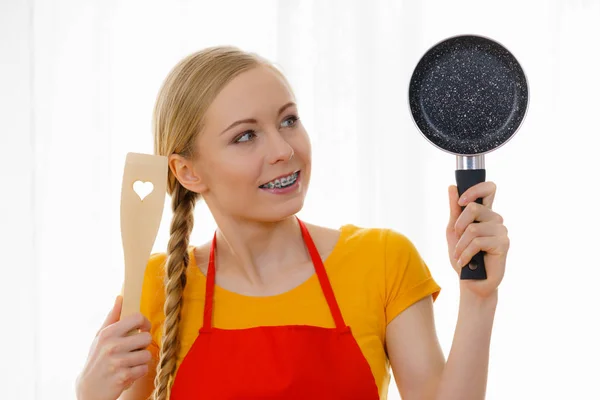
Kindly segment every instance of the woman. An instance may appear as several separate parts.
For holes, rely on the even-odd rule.
[[[386,399],[391,369],[404,400],[443,399],[480,399],[485,395],[490,337],[497,299],[497,288],[503,276],[509,241],[501,217],[491,209],[496,189],[490,181],[469,189],[459,201],[456,186],[449,187],[450,219],[446,230],[450,261],[456,271],[480,250],[486,251],[487,281],[460,281],[460,309],[453,345],[447,363],[436,337],[432,305],[440,290],[413,244],[404,235],[388,229],[370,229],[347,225],[335,230],[302,222],[294,216],[302,207],[311,175],[311,145],[300,120],[293,93],[285,77],[268,61],[232,47],[213,47],[186,57],[170,72],[159,94],[154,113],[155,153],[169,157],[169,193],[172,197],[173,219],[167,253],[153,254],[146,268],[140,314],[119,320],[121,301],[119,297],[95,339],[86,364],[76,383],[79,400],[153,399]],[[189,246],[195,203],[201,196],[219,225],[213,239],[202,246]],[[483,206],[473,202],[483,197]],[[140,333],[127,336],[136,327]]]

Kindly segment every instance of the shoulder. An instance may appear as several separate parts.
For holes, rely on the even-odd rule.
[[[144,274],[143,289],[143,295],[145,294],[158,295],[157,291],[160,292],[164,291],[164,285],[166,274],[166,265],[168,257],[167,253],[163,252],[157,252],[151,254],[148,260]],[[194,256],[193,251],[196,247],[190,245],[187,250],[190,258]]]
[[[339,244],[339,251],[342,255],[341,261],[354,263],[358,262],[382,273],[388,283],[394,281],[409,280],[408,276],[412,276],[417,280],[430,276],[427,265],[411,239],[406,235],[392,228],[372,227],[364,227],[348,224],[341,228],[342,233]]]
[[[166,253],[153,253],[149,258],[146,267],[143,280],[140,304],[140,312],[150,321],[151,325],[150,332],[155,346],[153,355],[157,358],[159,344],[161,343],[161,334],[162,324],[165,318],[164,313],[165,292],[164,285],[164,279],[166,274],[165,265],[168,257]]]
[[[411,252],[415,250],[413,242],[404,234],[391,228],[377,227],[366,227],[349,224],[345,224],[341,228],[343,244],[349,248],[362,251],[379,252],[385,255],[396,252]]]
[[[153,253],[150,257],[147,263],[143,279],[142,290],[140,305],[141,311],[145,316],[151,320],[156,319],[157,315],[161,313],[164,300],[164,288],[165,266],[167,258],[167,253]]]
[[[335,259],[345,263],[352,261],[363,262],[367,261],[371,265],[379,265],[383,268],[390,265],[406,264],[420,260],[420,256],[414,244],[408,236],[401,232],[392,228],[382,227],[368,227],[351,224],[344,224],[338,229],[334,229],[306,224],[321,255],[335,254]],[[322,247],[326,251],[321,251]]]
[[[145,272],[144,277],[144,284],[155,284],[163,281],[165,274],[165,267],[167,259],[167,253],[152,253],[147,263]]]

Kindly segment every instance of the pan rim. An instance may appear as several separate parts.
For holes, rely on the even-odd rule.
[[[407,91],[408,95],[406,99],[411,119],[420,134],[431,144],[443,152],[457,156],[468,157],[474,157],[484,155],[499,149],[509,142],[521,128],[528,112],[531,93],[529,86],[529,80],[521,62],[504,44],[497,40],[480,34],[466,33],[462,33],[447,37],[438,41],[429,47],[426,51],[421,54],[411,71],[407,86]],[[413,114],[410,102],[411,100],[411,82],[419,64],[423,59],[428,54],[437,47],[446,42],[453,40],[467,37],[480,38],[491,42],[503,48],[516,62],[523,74],[524,81],[527,94],[525,101],[525,106],[521,120],[514,130],[502,143],[495,147],[478,153],[463,153],[453,152],[442,147],[432,141],[421,129],[418,125]]]

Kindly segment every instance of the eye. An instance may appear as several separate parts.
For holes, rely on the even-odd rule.
[[[283,122],[284,123],[287,121],[291,121],[291,124],[285,127],[291,127],[295,126],[297,122],[299,119],[300,118],[294,115],[291,115],[287,117]]]
[[[236,143],[247,142],[252,141],[256,136],[255,132],[252,130],[250,130],[243,133],[236,138],[234,142]]]

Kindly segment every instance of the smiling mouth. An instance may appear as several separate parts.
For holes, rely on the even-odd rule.
[[[276,188],[277,189],[284,188],[288,187],[292,185],[297,181],[300,171],[300,169],[286,176],[280,177],[273,180],[264,184],[259,186],[259,188],[266,189],[272,189]]]

